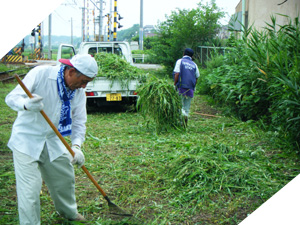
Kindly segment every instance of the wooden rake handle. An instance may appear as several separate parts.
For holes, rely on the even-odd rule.
[[[70,146],[63,137],[55,126],[42,109],[40,112],[50,126],[62,142],[68,150],[73,157],[74,157],[75,153],[74,152]],[[101,193],[102,194],[104,198],[108,198],[106,194],[100,186],[92,176],[84,165],[81,167],[86,174],[93,183]],[[29,98],[33,98],[32,94],[30,92],[22,81],[16,73],[14,76],[18,82],[20,86],[21,86],[28,96]]]

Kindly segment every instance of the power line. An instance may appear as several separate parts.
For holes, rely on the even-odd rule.
[[[55,14],[54,15],[61,19],[63,22],[67,23],[69,22],[65,20],[58,12],[54,11]]]

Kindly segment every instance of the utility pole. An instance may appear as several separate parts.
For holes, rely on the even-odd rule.
[[[87,41],[89,42],[90,41],[89,38],[89,0],[87,0]]]
[[[84,5],[82,9],[82,42],[86,41],[85,40],[85,0],[84,1]]]
[[[114,28],[113,37],[113,41],[116,41],[117,39],[117,0],[114,0]]]
[[[71,16],[71,45],[73,45],[73,21]]]
[[[93,10],[92,9],[93,21],[93,35],[94,33],[93,37],[94,35],[94,41],[96,41],[96,30],[95,15],[95,6]]]
[[[100,8],[99,23],[99,41],[103,40],[102,39],[102,35],[103,35],[102,31],[103,27],[103,0],[100,0]]]
[[[37,30],[36,30],[38,34],[38,47],[36,50],[35,48],[36,58],[40,59],[41,57],[42,59],[42,53],[43,47],[42,43],[41,30],[41,25],[42,27],[41,22],[39,25],[38,23]]]
[[[112,10],[112,0],[110,0],[110,13],[108,15],[108,35],[107,40],[110,41],[111,39],[111,18],[113,13]]]
[[[107,41],[110,41],[110,17],[111,19],[110,14],[109,12],[106,16],[107,16]]]
[[[140,28],[139,32],[140,30],[139,35],[139,49],[142,50],[143,50],[143,0],[140,0]]]
[[[245,19],[246,11],[245,13],[246,4],[245,0],[242,0],[242,31],[246,30],[245,29]]]
[[[51,50],[51,28],[52,24],[51,26],[52,20],[52,14],[50,14],[48,20],[48,59],[52,59]]]

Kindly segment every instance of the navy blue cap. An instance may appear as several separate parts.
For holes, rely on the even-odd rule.
[[[194,51],[190,48],[186,48],[184,51],[184,55],[186,55],[192,57],[194,53]]]

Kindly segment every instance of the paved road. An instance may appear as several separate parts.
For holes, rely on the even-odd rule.
[[[52,60],[36,60],[36,62],[29,63],[25,63],[25,65],[31,66],[46,65],[56,65],[56,61]]]
[[[142,69],[154,69],[156,70],[164,68],[160,65],[158,64],[142,64],[134,63],[134,66]]]

